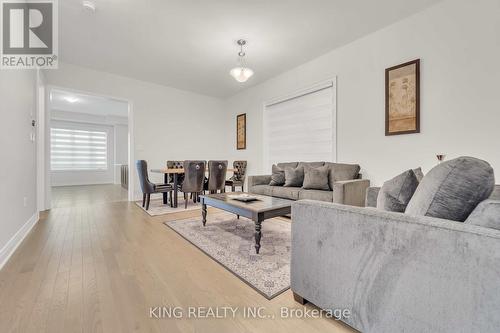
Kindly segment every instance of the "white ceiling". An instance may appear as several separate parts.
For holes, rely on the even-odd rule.
[[[113,116],[128,117],[128,103],[126,102],[108,98],[77,93],[62,90],[52,89],[50,95],[50,105],[51,109],[56,110],[80,113],[103,116]]]
[[[83,9],[81,0],[60,0],[60,57],[61,61],[134,78],[219,97],[227,97],[243,89],[261,82],[369,33],[379,29],[432,5],[440,0],[227,0],[95,0],[97,10],[93,15]],[[240,38],[248,39],[247,56],[248,66],[255,70],[255,75],[242,85],[229,76],[228,71],[237,64],[237,48],[235,41]]]

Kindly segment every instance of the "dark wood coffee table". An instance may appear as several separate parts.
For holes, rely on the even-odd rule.
[[[200,196],[202,207],[202,220],[204,227],[206,223],[207,209],[207,205],[227,211],[236,214],[238,218],[241,216],[251,219],[255,224],[255,247],[257,255],[260,249],[260,241],[262,236],[261,227],[264,220],[279,216],[283,216],[291,213],[291,208],[292,200],[278,198],[267,196],[250,194],[258,198],[256,201],[244,202],[232,199],[227,196],[242,194],[242,192],[236,192],[234,193],[225,193],[205,195]]]

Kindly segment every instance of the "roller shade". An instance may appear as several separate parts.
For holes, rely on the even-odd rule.
[[[294,96],[270,103],[265,106],[264,125],[265,160],[267,170],[273,164],[292,161],[334,161],[336,157],[334,153],[335,148],[334,117],[335,112],[334,86],[331,84],[301,93]]]
[[[79,129],[51,127],[51,170],[108,170],[108,141],[107,132],[101,131]]]

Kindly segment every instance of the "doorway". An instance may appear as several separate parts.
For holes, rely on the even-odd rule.
[[[47,164],[46,180],[50,200],[48,204],[53,208],[91,205],[122,201],[127,201],[129,197],[129,170],[128,165],[130,158],[130,106],[127,101],[91,94],[78,92],[68,89],[51,87],[48,92],[47,109],[48,113],[45,137],[46,141],[46,156]]]

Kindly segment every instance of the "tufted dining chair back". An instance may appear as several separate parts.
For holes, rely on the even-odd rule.
[[[184,180],[181,188],[182,192],[187,193],[197,193],[203,191],[204,176],[206,165],[206,161],[196,160],[187,160],[183,162],[184,174]]]
[[[184,161],[172,160],[166,162],[167,166],[167,168],[172,169],[182,169],[184,164]],[[182,184],[184,178],[184,174],[178,174],[178,183],[181,184]],[[171,174],[169,174],[168,178],[168,182],[171,183],[173,182],[173,175]]]
[[[238,160],[233,162],[233,168],[236,169],[236,170],[231,178],[232,179],[238,181],[243,181],[245,177],[247,165],[247,161],[242,160]]]
[[[208,184],[208,190],[212,192],[219,190],[223,192],[225,191],[225,185],[227,169],[228,162],[226,159],[225,161],[221,160],[217,161],[213,160],[208,162],[208,171],[209,175]]]

